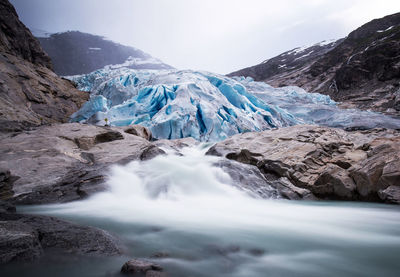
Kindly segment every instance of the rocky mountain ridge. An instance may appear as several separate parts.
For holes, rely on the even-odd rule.
[[[329,95],[336,101],[343,102],[343,107],[355,107],[389,113],[398,116],[400,112],[400,92],[399,88],[400,72],[400,12],[367,23],[350,33],[345,39],[341,40],[324,54],[312,58],[306,63],[297,67],[289,67],[278,71],[273,69],[276,64],[261,64],[229,74],[249,76],[276,86],[295,85],[301,87],[310,92],[316,92]],[[311,48],[302,50],[307,53],[311,52]],[[281,58],[284,54],[277,57]]]
[[[174,68],[166,64],[144,52],[136,48],[122,45],[106,39],[103,37],[77,31],[69,31],[48,35],[38,34],[38,39],[44,50],[50,56],[53,63],[55,72],[62,76],[68,76],[73,75],[86,74],[110,65],[118,66],[122,64],[127,67],[135,69],[170,69]]]
[[[256,81],[264,81],[266,80],[271,81],[272,78],[277,75],[283,75],[287,72],[298,70],[311,65],[317,59],[333,49],[344,40],[340,39],[338,40],[331,40],[325,41],[309,46],[305,46],[292,49],[270,59],[264,61],[260,64],[242,69],[228,74],[228,76],[247,76],[251,77]],[[284,86],[282,85],[277,85],[272,82],[269,84],[276,86]]]

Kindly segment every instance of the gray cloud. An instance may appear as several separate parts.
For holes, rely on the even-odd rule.
[[[71,30],[78,30],[104,36],[121,43],[137,47],[178,68],[202,69],[220,73],[227,73],[237,69],[256,64],[270,57],[295,47],[314,43],[327,39],[343,37],[357,27],[370,20],[400,11],[400,1],[386,0],[377,1],[373,0],[284,0],[276,1],[252,0],[101,0],[11,0],[18,12],[22,21],[28,26],[52,32]]]

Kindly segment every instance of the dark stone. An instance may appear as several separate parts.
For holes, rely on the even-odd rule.
[[[149,141],[153,140],[152,139],[152,135],[151,131],[147,128],[143,126],[139,125],[133,125],[124,130],[124,132],[129,134],[141,137]]]
[[[7,202],[3,201],[0,200],[0,213],[15,213],[16,211],[16,209],[15,205],[12,204]]]
[[[248,251],[251,255],[256,256],[262,256],[267,252],[264,249],[254,248],[252,249],[251,249]]]
[[[8,169],[0,168],[0,183],[5,181],[10,178],[11,175],[9,170]]]
[[[123,265],[120,272],[126,275],[149,276],[147,274],[148,271],[149,273],[150,274],[154,274],[154,272],[160,272],[163,270],[162,267],[155,263],[145,260],[133,259],[128,261]],[[152,276],[156,276],[158,275],[149,275]]]
[[[43,251],[39,241],[39,235],[37,231],[27,224],[17,221],[0,221],[0,264],[17,261],[32,261],[38,258],[42,255]]]
[[[256,165],[259,161],[256,157],[262,156],[261,155],[257,153],[253,153],[246,149],[242,149],[239,153],[228,153],[226,156],[227,159],[235,160],[236,161],[253,165]]]
[[[0,233],[1,249],[3,257],[3,262],[8,262],[12,260],[33,260],[37,258],[41,255],[41,249],[54,249],[59,251],[82,255],[96,255],[107,256],[118,255],[122,253],[122,249],[118,240],[105,231],[96,228],[79,225],[52,217],[27,215],[8,213],[0,213],[0,229],[6,230]]]
[[[165,151],[164,151],[156,146],[152,145],[151,145],[145,149],[142,153],[140,157],[140,160],[145,161],[145,160],[149,160],[159,155],[164,155],[166,154]]]
[[[95,138],[95,144],[109,142],[117,140],[121,140],[125,138],[123,136],[120,132],[116,131],[109,131],[104,133],[96,135]]]
[[[13,194],[13,189],[12,191],[13,185],[13,183],[19,178],[16,176],[12,176],[9,169],[0,168],[0,200],[6,200],[11,198]]]

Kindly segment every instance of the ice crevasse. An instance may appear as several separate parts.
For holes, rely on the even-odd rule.
[[[186,70],[137,70],[125,68],[112,69],[106,68],[85,75],[69,77],[78,84],[79,89],[91,92],[91,98],[81,109],[72,115],[71,121],[104,125],[106,118],[108,124],[115,126],[124,126],[134,124],[140,124],[149,128],[155,138],[173,139],[187,137],[191,137],[203,141],[218,141],[238,133],[253,131],[259,131],[268,129],[306,123],[343,127],[352,127],[352,125],[365,125],[358,111],[347,110],[339,113],[336,103],[327,96],[315,93],[308,93],[297,87],[274,88],[264,83],[255,82],[250,78],[232,78],[207,72]],[[381,121],[381,115],[370,112],[368,126],[373,127]],[[400,122],[392,119],[386,123],[400,126]]]

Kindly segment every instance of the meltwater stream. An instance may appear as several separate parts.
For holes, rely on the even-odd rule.
[[[207,147],[184,148],[181,155],[171,153],[143,162],[134,161],[125,166],[115,166],[111,169],[108,182],[109,190],[98,194],[86,200],[65,204],[22,208],[25,212],[47,214],[106,229],[122,238],[128,246],[127,256],[141,258],[155,256],[171,277],[180,276],[354,276],[400,276],[400,209],[396,206],[360,203],[291,201],[253,198],[247,192],[236,189],[228,175],[214,165],[220,158],[205,155]],[[51,259],[44,271],[40,265],[41,276],[67,276],[111,276],[105,274],[116,273],[127,258],[91,259],[82,257],[78,260],[62,261]],[[24,268],[32,273],[38,268]]]

